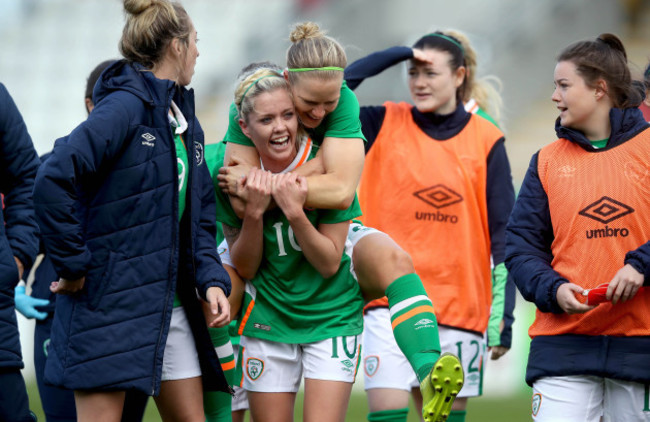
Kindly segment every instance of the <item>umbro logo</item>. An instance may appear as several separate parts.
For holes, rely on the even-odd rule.
[[[413,195],[432,206],[439,209],[463,201],[463,197],[456,192],[442,184],[440,184],[415,192]]]
[[[605,224],[609,223],[626,215],[633,213],[635,210],[627,205],[606,196],[603,197],[579,211],[579,215],[581,215]]]
[[[271,327],[269,325],[257,323],[254,323],[253,325],[253,329],[254,328],[266,331],[270,331],[271,329]]]
[[[142,140],[142,145],[148,146],[150,147],[154,147],[155,145],[153,141],[157,138],[148,132],[140,136],[145,140],[143,142]]]
[[[558,169],[559,177],[571,177],[575,175],[576,169],[575,167],[567,165],[564,165]]]
[[[423,328],[430,327],[435,327],[435,321],[428,318],[423,318],[414,324],[414,326],[415,330],[419,330]]]

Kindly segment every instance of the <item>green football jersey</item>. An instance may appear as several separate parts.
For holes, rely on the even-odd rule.
[[[288,221],[280,209],[276,208],[265,212],[263,224],[263,257],[257,273],[247,284],[245,299],[242,309],[240,332],[247,336],[284,343],[309,343],[337,336],[357,335],[362,332],[363,324],[362,313],[363,301],[358,283],[352,275],[350,268],[351,258],[343,253],[340,268],[334,276],[324,279],[305,257],[298,244]],[[357,198],[347,210],[320,210],[304,209],[308,219],[316,228],[320,224],[332,224],[351,220],[361,214]],[[235,214],[226,195],[219,191],[217,195],[217,220],[237,229],[243,223]],[[316,152],[314,147],[308,157],[313,158]]]

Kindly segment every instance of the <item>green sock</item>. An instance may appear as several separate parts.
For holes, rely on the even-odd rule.
[[[231,386],[233,384],[235,369],[235,361],[229,334],[228,333],[228,326],[219,328],[209,328],[210,335],[215,348],[226,379]],[[204,411],[207,422],[228,422],[232,420],[231,411],[231,402],[232,398],[230,394],[224,392],[210,391],[204,391]]]
[[[466,410],[452,410],[447,420],[447,422],[465,422],[466,414]]]
[[[398,409],[394,409],[372,412],[368,414],[368,422],[406,422],[407,420],[409,410],[407,406],[407,408]]]
[[[429,372],[440,355],[440,344],[436,319],[431,301],[427,296],[426,292],[418,275],[413,273],[398,278],[389,285],[386,290],[386,295],[388,299],[394,336],[399,347],[413,368],[419,380],[423,380]]]

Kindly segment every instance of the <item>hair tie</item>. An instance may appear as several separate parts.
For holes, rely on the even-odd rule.
[[[441,38],[450,42],[460,49],[461,52],[464,57],[465,51],[461,43],[449,36],[439,33],[431,33],[426,35],[424,36],[427,37],[436,37]]]
[[[328,67],[312,68],[288,68],[287,70],[290,72],[298,72],[317,71],[339,71],[343,72],[345,68],[332,66],[326,66]]]

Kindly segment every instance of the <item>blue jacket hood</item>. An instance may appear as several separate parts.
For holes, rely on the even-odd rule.
[[[648,127],[648,123],[645,120],[641,111],[637,108],[625,108],[627,109],[612,108],[609,114],[611,129],[609,140],[606,148],[610,148],[619,144],[631,138],[638,133]],[[559,116],[555,124],[556,133],[558,138],[564,138],[576,143],[585,149],[593,151],[594,147],[582,132],[576,130],[561,126]]]
[[[158,104],[165,104],[169,89],[175,84],[173,81],[157,79],[152,73],[139,63],[130,63],[125,60],[119,60],[112,64],[103,72],[95,86],[93,92],[93,101],[96,105],[103,99],[111,93],[115,91],[126,91],[135,95],[143,101],[151,106]],[[139,75],[143,77],[135,77]]]

